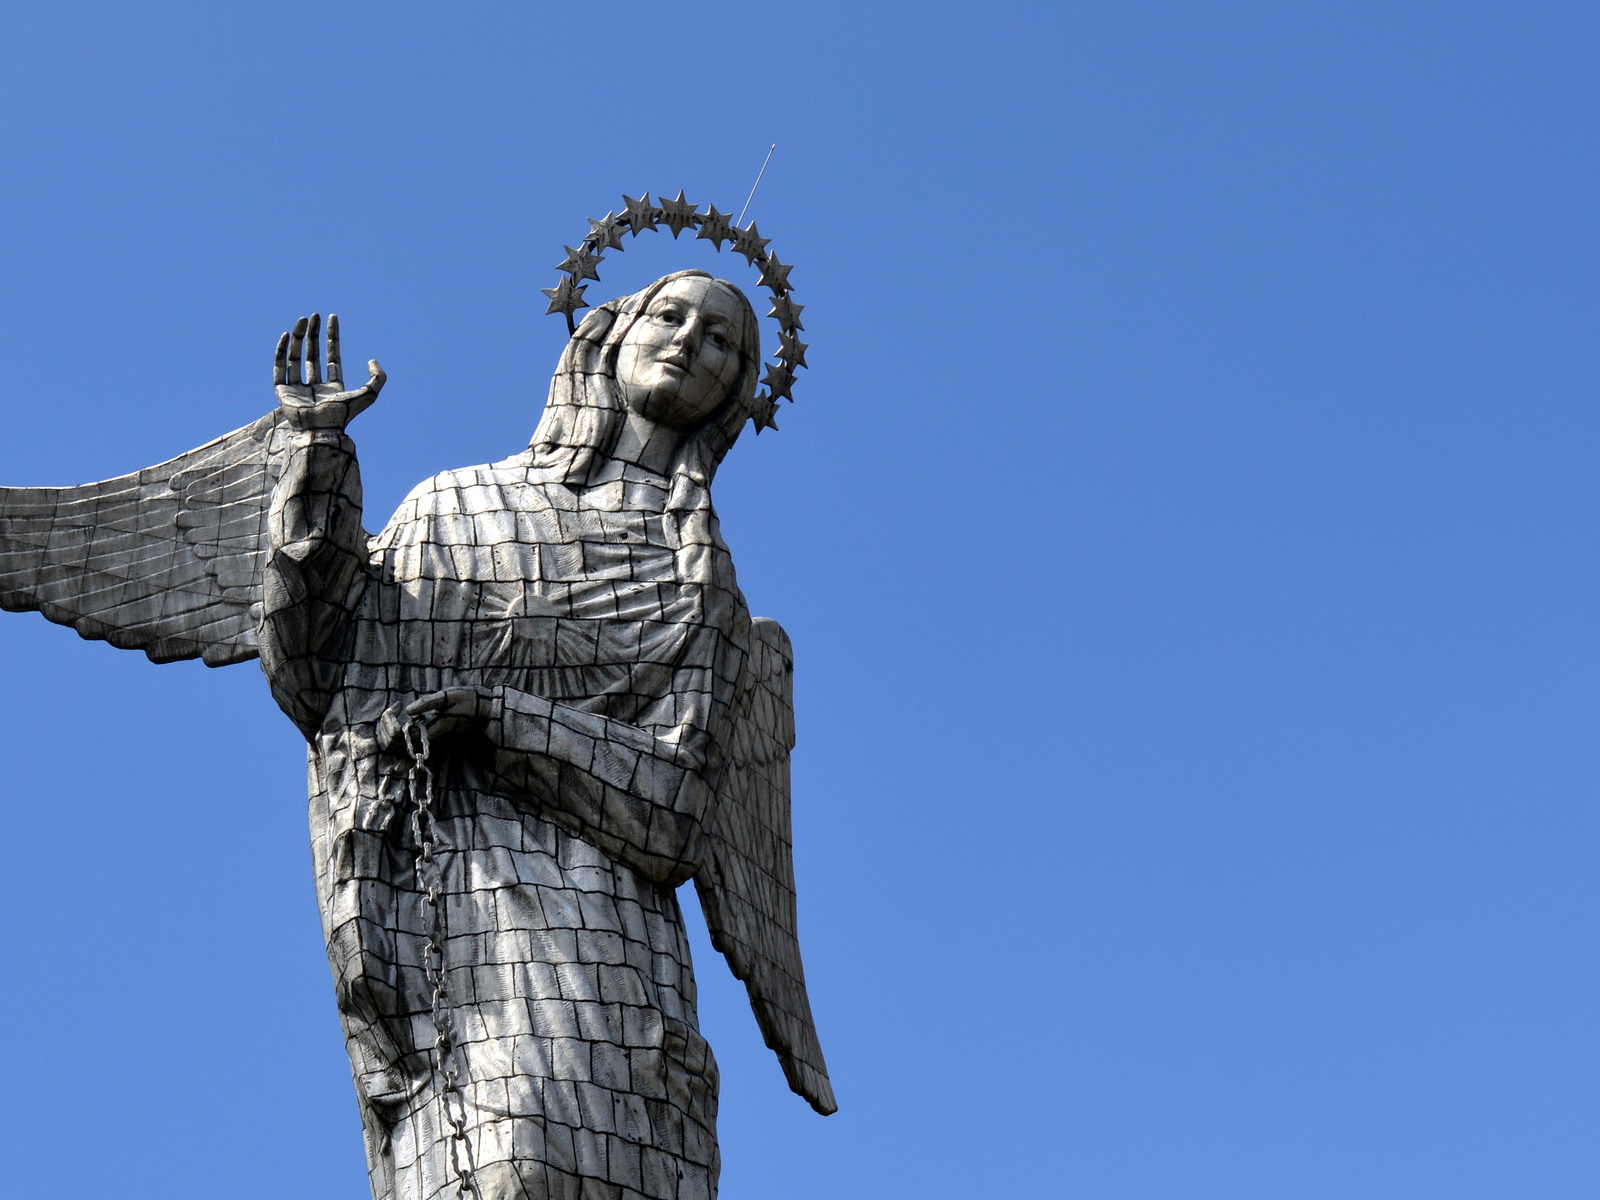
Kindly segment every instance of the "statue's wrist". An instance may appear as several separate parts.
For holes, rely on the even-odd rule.
[[[480,689],[478,714],[486,735],[491,742],[497,746],[504,745],[504,718],[505,708],[503,687]]]
[[[297,426],[291,440],[293,445],[300,448],[321,447],[330,447],[349,451],[353,446],[353,442],[341,428],[304,428]]]

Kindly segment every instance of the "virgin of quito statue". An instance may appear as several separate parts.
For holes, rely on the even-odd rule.
[[[376,538],[363,531],[360,477],[347,423],[376,399],[386,377],[374,361],[363,387],[343,387],[337,318],[327,320],[327,381],[322,380],[320,318],[301,319],[276,349],[276,410],[253,424],[160,466],[85,487],[0,489],[0,606],[31,611],[161,662],[200,656],[213,666],[259,658],[274,698],[307,739],[314,878],[377,1200],[470,1196],[483,1200],[701,1200],[717,1193],[717,1068],[697,1021],[689,945],[674,888],[693,878],[716,945],[745,984],[758,1022],[794,1090],[825,1115],[836,1108],[811,1016],[797,942],[790,838],[789,755],[793,742],[791,645],[778,623],[749,616],[709,495],[714,472],[748,420],[767,427],[805,357],[787,273],[756,232],[682,200],[627,200],[626,215],[596,221],[547,294],[572,331],[531,446],[511,459],[441,474],[417,486]],[[783,332],[758,396],[761,358],[757,317],[739,288],[699,271],[680,271],[572,321],[603,252],[659,226],[732,246],[760,268]]]

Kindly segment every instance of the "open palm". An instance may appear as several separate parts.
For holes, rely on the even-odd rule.
[[[321,316],[315,313],[309,318],[299,318],[291,332],[284,333],[278,342],[274,364],[274,384],[280,407],[292,426],[302,430],[343,430],[348,422],[374,402],[387,378],[376,360],[368,361],[369,379],[361,388],[345,392],[343,384],[338,317],[330,313],[327,331],[327,380],[323,382],[321,366]]]

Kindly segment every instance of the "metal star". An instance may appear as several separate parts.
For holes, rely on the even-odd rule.
[[[781,363],[767,363],[767,373],[760,382],[767,386],[774,401],[780,397],[787,398],[792,402],[793,398],[790,392],[795,379]]]
[[[771,240],[760,237],[755,223],[753,220],[748,227],[741,229],[734,227],[733,237],[735,250],[746,257],[748,262],[753,266],[758,257],[764,257],[764,248]]]
[[[791,332],[805,329],[798,316],[806,306],[793,303],[789,295],[779,295],[773,297],[771,310],[768,315],[777,319],[785,332]]]
[[[780,334],[780,348],[777,356],[791,372],[798,368],[809,368],[804,358],[808,344],[801,342],[796,335],[786,330]]]
[[[731,228],[729,215],[720,213],[710,204],[707,213],[702,216],[697,239],[712,240],[715,248],[720,252],[723,240],[732,240],[734,236]]]
[[[576,285],[572,277],[562,278],[556,288],[540,289],[551,301],[546,314],[561,312],[570,316],[577,309],[590,307],[582,297],[587,285]]]
[[[654,230],[657,226],[661,211],[650,204],[648,192],[637,202],[624,194],[625,207],[626,211],[623,218],[628,224],[633,237],[645,229]]]
[[[760,263],[760,275],[762,283],[778,293],[790,290],[786,279],[793,266],[782,264],[775,255],[770,255]]]
[[[764,393],[755,400],[759,412],[751,417],[756,429],[757,436],[764,428],[779,429],[774,419],[778,406],[776,401],[771,399],[770,394]]]
[[[662,198],[661,205],[665,222],[672,232],[675,239],[684,228],[697,225],[699,219],[696,213],[696,205],[685,200],[684,193],[681,189],[676,200]]]
[[[592,218],[587,218],[591,228],[590,233],[585,240],[600,252],[610,248],[622,249],[621,231],[614,213],[608,211],[606,217],[598,222]]]
[[[590,253],[586,244],[576,249],[569,246],[563,246],[567,253],[567,258],[555,268],[571,275],[574,285],[585,278],[599,279],[595,266],[602,260],[600,256]]]

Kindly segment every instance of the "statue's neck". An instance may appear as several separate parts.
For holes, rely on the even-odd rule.
[[[681,430],[653,421],[631,410],[626,411],[624,423],[610,457],[617,461],[634,465],[644,470],[665,477],[671,470],[682,439]]]

